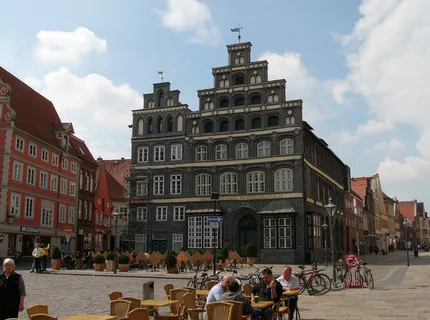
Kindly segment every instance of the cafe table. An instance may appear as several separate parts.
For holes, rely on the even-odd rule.
[[[286,296],[294,296],[299,295],[300,291],[301,290],[294,289],[296,290],[291,290],[287,289],[283,291],[283,295]]]
[[[272,301],[258,301],[260,302],[255,302],[251,303],[251,306],[254,308],[263,309],[271,306],[275,303]]]
[[[180,300],[175,300],[157,299],[149,299],[147,300],[141,300],[141,306],[144,307],[164,307],[169,306],[173,304],[180,303]]]
[[[196,290],[196,295],[199,296],[208,296],[210,291],[211,290]]]
[[[81,314],[77,315],[71,316],[65,318],[61,318],[61,320],[118,320],[118,317],[114,316],[103,315],[95,314]]]

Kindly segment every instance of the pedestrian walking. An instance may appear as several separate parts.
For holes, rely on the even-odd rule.
[[[42,246],[44,253],[42,257],[42,272],[45,271],[46,271],[47,266],[47,262],[49,254],[50,245],[49,243],[47,244]]]
[[[18,318],[19,312],[24,310],[24,300],[26,295],[25,286],[23,279],[21,275],[15,272],[15,264],[14,259],[6,258],[3,263],[3,272],[0,276],[0,319]]]
[[[35,247],[32,253],[32,255],[34,258],[36,273],[40,273],[42,272],[41,267],[41,258],[44,254],[44,251],[41,247],[40,249],[39,243],[36,243]]]

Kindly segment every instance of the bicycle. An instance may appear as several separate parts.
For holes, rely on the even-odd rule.
[[[363,285],[363,282],[365,282],[367,287],[371,290],[374,288],[374,281],[372,271],[366,267],[367,263],[363,261],[360,261],[355,272],[355,278],[356,280],[360,280],[360,284]]]
[[[295,275],[299,280],[300,286],[300,290],[299,294],[302,294],[304,291],[306,289],[310,295],[323,295],[330,291],[331,287],[331,283],[329,278],[325,274],[321,274],[317,267],[317,263],[314,262],[312,265],[312,270],[305,270],[306,267],[303,265],[299,266],[300,271],[295,273]],[[310,275],[307,277],[305,276]]]
[[[330,279],[331,281],[331,289],[334,291],[339,291],[345,289],[345,283],[351,281],[352,279],[352,275],[351,270],[348,266],[347,264],[345,268],[344,267],[344,263],[342,259],[340,259],[336,264],[336,279]]]
[[[204,289],[206,285],[206,281],[208,281],[210,280],[207,273],[203,272],[200,277],[199,279],[198,274],[199,271],[197,269],[196,273],[190,281],[188,282],[187,287],[190,287],[198,289]]]

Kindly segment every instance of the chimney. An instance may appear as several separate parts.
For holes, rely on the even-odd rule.
[[[417,215],[417,200],[414,200],[414,217],[418,216]]]
[[[124,157],[121,157],[121,160],[124,160]]]
[[[101,156],[100,155],[97,159],[97,161],[100,165],[103,161],[103,160]]]

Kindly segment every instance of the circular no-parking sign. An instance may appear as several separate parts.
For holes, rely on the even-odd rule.
[[[358,265],[360,260],[358,256],[353,252],[349,252],[351,253],[347,253],[344,257],[344,262],[349,268],[353,268],[357,266]]]

